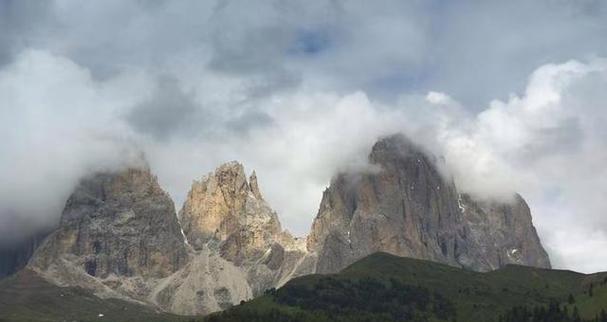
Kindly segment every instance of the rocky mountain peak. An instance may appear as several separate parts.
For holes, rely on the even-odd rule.
[[[293,276],[313,272],[313,264],[308,260],[304,269],[298,270],[306,254],[301,242],[282,230],[276,214],[262,198],[255,173],[247,181],[243,166],[237,162],[228,162],[194,183],[180,214],[181,227],[170,196],[161,189],[156,178],[147,166],[130,168],[118,171],[97,173],[82,179],[66,202],[59,227],[47,237],[29,262],[29,268],[54,284],[62,286],[76,286],[88,289],[101,297],[119,298],[148,304],[167,311],[184,314],[204,314],[223,309],[262,293],[266,289],[282,285]]]
[[[257,176],[255,171],[254,170],[249,178],[249,182],[250,188],[255,197],[259,200],[263,200],[263,198],[261,192],[260,192],[257,180]]]
[[[263,198],[255,170],[247,179],[243,165],[235,161],[223,164],[193,183],[177,219],[173,203],[146,164],[118,171],[97,173],[81,180],[66,203],[59,227],[47,237],[29,262],[28,266],[54,284],[85,287],[104,297],[117,297],[149,304],[167,311],[185,314],[211,313],[263,293],[267,288],[278,287],[294,277],[307,274],[336,272],[357,260],[376,252],[386,252],[397,255],[429,260],[480,271],[491,270],[511,263],[549,268],[550,263],[533,226],[529,208],[520,195],[511,202],[480,200],[459,191],[452,180],[441,175],[436,158],[401,134],[380,138],[370,151],[369,162],[376,171],[352,170],[337,174],[323,194],[319,210],[307,240],[298,239],[282,229],[277,215]]]
[[[392,162],[398,162],[410,158],[418,158],[416,157],[424,158],[426,157],[418,146],[406,136],[400,133],[381,138],[373,145],[369,157],[370,163],[388,164]]]
[[[197,249],[201,249],[203,245],[213,240],[222,242],[228,240],[236,234],[257,232],[251,243],[260,246],[270,240],[282,230],[276,214],[261,197],[255,173],[253,173],[248,182],[245,175],[244,168],[240,163],[233,161],[220,166],[213,172],[208,174],[199,181],[195,181],[181,210],[179,215],[183,229],[190,243]]]
[[[250,191],[244,169],[243,165],[236,161],[232,161],[221,165],[216,169],[214,174],[212,175],[216,181],[217,186],[221,189],[224,198],[229,207],[239,207],[236,203],[242,201]]]
[[[97,173],[81,180],[67,201],[61,219],[59,228],[52,233],[37,250],[29,265],[43,275],[59,283],[82,285],[94,288],[100,292],[116,292],[136,298],[144,297],[147,293],[142,285],[121,282],[108,290],[106,284],[120,277],[128,280],[164,278],[182,268],[188,260],[187,249],[176,217],[174,205],[168,194],[160,187],[156,178],[148,168],[131,168],[120,171]]]
[[[226,260],[247,272],[249,282],[254,294],[258,294],[268,288],[277,286],[287,281],[297,268],[300,261],[306,254],[301,242],[282,229],[277,215],[262,197],[255,171],[250,175],[248,182],[245,176],[243,166],[236,162],[230,162],[220,166],[199,181],[195,181],[180,212],[180,219],[185,235],[196,250],[210,249],[217,250],[222,259]],[[312,272],[311,267],[308,272]]]
[[[445,178],[439,170],[436,157],[423,150],[402,134],[397,134],[382,138],[374,145],[369,156],[369,163],[381,166],[378,172],[352,172],[340,173],[332,179],[330,187],[324,192],[320,207],[307,241],[308,249],[318,254],[317,272],[336,272],[358,259],[375,252],[381,251],[403,256],[435,261],[482,271],[494,269],[509,263],[548,267],[549,262],[531,222],[531,214],[521,203],[480,202],[469,196],[463,197],[451,179]],[[525,253],[520,256],[509,256],[512,252]]]

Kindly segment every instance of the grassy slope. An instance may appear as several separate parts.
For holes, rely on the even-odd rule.
[[[188,318],[156,312],[150,308],[132,303],[114,299],[102,300],[79,288],[67,287],[58,287],[50,284],[39,277],[31,271],[25,270],[0,282],[0,321],[131,321],[187,321]],[[103,318],[97,315],[104,314]]]
[[[540,269],[520,266],[509,266],[493,272],[481,273],[467,271],[436,263],[398,257],[383,253],[378,253],[361,260],[332,277],[348,281],[359,280],[370,278],[381,281],[396,279],[406,285],[419,286],[440,294],[454,303],[457,313],[457,321],[494,321],[498,315],[514,306],[527,305],[546,305],[551,298],[565,303],[570,293],[574,296],[578,307],[583,318],[592,318],[603,308],[607,309],[607,286],[603,282],[607,276],[607,273],[585,275],[569,271]],[[232,309],[232,312],[247,312],[262,315],[273,309],[281,311],[290,316],[294,316],[294,312],[301,312],[298,308],[278,304],[275,296],[267,295]],[[307,288],[319,282],[322,276],[314,275],[295,279],[288,283],[284,288]],[[303,321],[320,321],[320,319],[304,315]],[[592,298],[588,294],[588,288],[591,282],[594,286]],[[230,320],[226,318],[217,321]]]
[[[441,295],[454,304],[458,322],[472,321],[478,322],[495,320],[496,316],[514,306],[521,305],[546,305],[551,298],[565,303],[571,293],[583,318],[591,319],[603,308],[607,309],[607,273],[585,275],[569,271],[540,269],[520,266],[509,266],[493,272],[481,273],[467,271],[436,263],[378,253],[370,256],[350,266],[339,274],[329,276],[315,275],[300,277],[289,282],[276,294],[283,294],[287,291],[309,290],[326,283],[327,278],[342,281],[348,285],[356,285],[357,281],[371,280],[388,283],[393,278],[404,285],[422,288]],[[144,306],[118,300],[102,300],[81,289],[75,288],[63,288],[51,285],[29,271],[23,271],[13,277],[0,281],[0,321],[150,321],[189,321],[193,318],[160,313]],[[240,317],[257,317],[246,321],[300,321],[333,321],[341,318],[347,322],[349,318],[320,311],[305,310],[298,306],[279,304],[276,295],[268,294],[230,309],[227,313],[213,315],[206,320],[213,321],[244,321]],[[360,305],[359,317],[369,314],[369,321],[377,321],[379,317],[368,312],[368,305]],[[442,321],[432,314],[427,314],[429,321]],[[339,292],[331,295],[332,289],[323,295],[342,296]],[[593,283],[593,296],[589,296],[589,285]],[[99,313],[105,314],[103,318],[98,317]]]

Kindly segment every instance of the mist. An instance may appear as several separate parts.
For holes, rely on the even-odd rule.
[[[417,2],[386,1],[372,8],[362,1],[313,1],[303,4],[293,1],[263,1],[255,5],[239,1],[179,2],[149,1],[86,3],[71,1],[7,1],[0,4],[0,135],[0,235],[3,243],[58,221],[64,202],[79,179],[88,173],[127,167],[142,150],[152,170],[180,208],[191,183],[224,162],[236,159],[257,173],[263,195],[278,213],[283,226],[299,236],[307,234],[324,190],[337,171],[366,168],[370,148],[379,137],[401,131],[430,151],[445,158],[447,170],[460,190],[488,198],[506,198],[519,191],[530,204],[536,227],[556,267],[585,271],[607,270],[607,257],[592,251],[607,242],[606,202],[602,198],[607,186],[607,148],[605,96],[607,46],[603,40],[607,27],[606,5],[599,1],[547,1],[480,4],[466,1],[440,6],[439,1]],[[519,20],[506,18],[516,14]]]

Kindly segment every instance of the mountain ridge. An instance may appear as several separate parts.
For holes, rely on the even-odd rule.
[[[325,191],[309,235],[305,239],[295,238],[282,228],[277,214],[263,197],[255,170],[247,178],[243,165],[236,161],[226,162],[194,182],[180,211],[176,214],[173,202],[146,165],[114,172],[97,173],[82,180],[66,203],[59,228],[48,237],[30,260],[28,267],[56,285],[84,287],[102,298],[117,298],[180,314],[206,314],[227,308],[263,294],[265,290],[279,287],[296,277],[316,273],[335,273],[370,254],[383,251],[398,255],[425,259],[479,271],[489,271],[510,263],[550,267],[549,260],[534,229],[529,208],[521,197],[515,205],[477,201],[459,192],[451,179],[446,179],[437,158],[422,149],[403,135],[399,134],[379,139],[370,151],[369,160],[375,171],[348,171],[337,174]]]
[[[370,164],[379,167],[380,171],[366,172],[342,172],[333,178],[329,187],[325,191],[308,240],[308,249],[319,253],[317,272],[329,273],[338,271],[356,260],[378,251],[386,251],[397,255],[431,260],[480,271],[495,269],[507,263],[517,263],[550,268],[549,259],[533,226],[530,210],[522,197],[515,197],[512,203],[480,201],[459,192],[453,180],[446,178],[437,164],[438,158],[428,155],[402,134],[381,138],[373,147],[369,157]]]

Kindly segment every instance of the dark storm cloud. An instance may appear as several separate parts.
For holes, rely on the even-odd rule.
[[[152,96],[148,98],[143,102],[139,103],[130,110],[126,117],[127,122],[137,131],[145,135],[149,135],[158,140],[166,140],[176,136],[191,136],[206,129],[212,122],[211,115],[206,115],[202,109],[195,101],[191,94],[185,93],[180,87],[179,81],[170,77],[160,77],[153,91]]]
[[[43,39],[57,27],[51,23],[52,3],[47,1],[25,0],[5,0],[0,2],[0,67],[10,62],[19,51],[30,46],[44,41]]]
[[[226,127],[232,131],[237,133],[246,134],[250,131],[259,128],[264,128],[272,125],[274,121],[271,116],[263,112],[259,111],[248,111],[243,114],[237,117],[233,118],[226,123]]]
[[[250,103],[255,101],[255,96],[248,102],[229,107],[225,107],[229,112],[218,110],[216,106],[205,106],[197,102],[193,94],[185,92],[176,78],[165,76],[160,76],[152,90],[152,95],[133,106],[125,116],[125,119],[134,130],[157,141],[164,142],[168,140],[196,140],[202,137],[218,137],[246,135],[250,130],[271,125],[273,121],[271,117]]]

